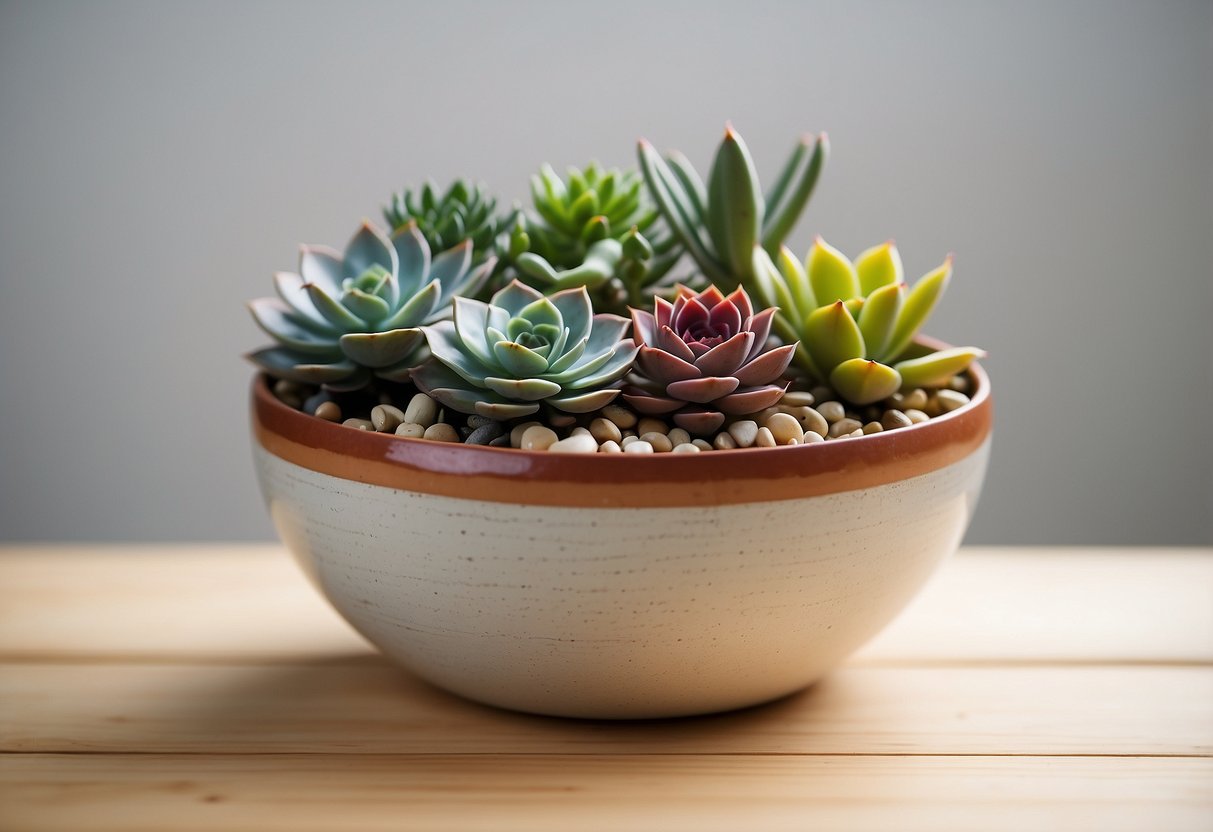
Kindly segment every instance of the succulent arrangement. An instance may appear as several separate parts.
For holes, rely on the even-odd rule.
[[[685,157],[639,142],[637,171],[607,170],[594,163],[561,176],[546,164],[532,180],[531,205],[502,212],[484,187],[459,179],[443,191],[431,184],[393,194],[383,212],[389,231],[365,221],[341,252],[323,246],[303,246],[297,272],[274,275],[276,296],[249,303],[254,320],[276,343],[247,356],[274,380],[280,397],[321,417],[366,430],[388,430],[402,435],[536,449],[644,453],[809,443],[905,427],[964,405],[968,365],[984,353],[972,346],[932,351],[915,339],[952,278],[952,256],[912,285],[905,283],[900,253],[892,241],[869,248],[852,261],[818,236],[802,261],[784,243],[808,204],[830,150],[825,134],[801,139],[764,195],[745,141],[729,126],[715,154],[706,183]],[[342,419],[351,408],[373,411]]]

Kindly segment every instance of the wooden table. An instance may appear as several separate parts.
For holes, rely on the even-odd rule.
[[[404,830],[885,830],[1213,830],[1213,550],[967,550],[950,562],[902,618],[849,663],[809,691],[768,706],[714,717],[644,723],[564,721],[495,711],[443,694],[386,663],[336,617],[277,546],[0,548],[0,830]]]

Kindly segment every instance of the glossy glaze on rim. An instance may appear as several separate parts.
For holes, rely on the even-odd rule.
[[[631,455],[619,454],[561,454],[428,441],[362,431],[327,422],[287,406],[274,397],[263,374],[253,380],[251,400],[254,438],[266,451],[302,467],[344,479],[429,494],[525,505],[620,507],[680,507],[763,502],[810,497],[892,483],[943,468],[975,452],[988,437],[993,419],[988,376],[974,363],[969,374],[977,389],[970,402],[957,410],[916,425],[863,437],[798,446],[682,454]]]

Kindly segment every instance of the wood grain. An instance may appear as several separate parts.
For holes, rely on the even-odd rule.
[[[363,756],[335,761],[324,756],[27,755],[17,760],[0,758],[0,826],[11,832],[146,832],[248,829],[305,832],[312,830],[429,830],[451,832],[586,832],[626,830],[733,832],[740,830],[898,830],[904,832],[1067,830],[1198,832],[1209,829],[1208,807],[1213,800],[1213,760],[1197,759],[986,757],[642,756]]]

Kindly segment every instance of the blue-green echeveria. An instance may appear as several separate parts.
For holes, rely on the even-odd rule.
[[[278,343],[246,356],[273,377],[315,384],[339,391],[358,389],[367,385],[373,376],[403,382],[425,357],[425,341],[420,326],[449,317],[452,296],[474,293],[488,277],[496,263],[492,258],[473,269],[470,239],[431,258],[431,250],[414,222],[407,223],[389,237],[369,222],[364,222],[341,253],[323,246],[303,246],[298,274],[277,273],[274,282],[278,297],[254,300],[248,305],[258,325]]]
[[[593,313],[590,298],[584,286],[547,296],[515,280],[485,303],[465,298],[455,298],[453,319],[424,328],[432,357],[412,374],[416,385],[448,408],[499,420],[520,417],[536,413],[542,404],[570,413],[588,413],[607,405],[620,393],[614,384],[632,368],[638,346],[625,337],[630,321],[617,315]]]

